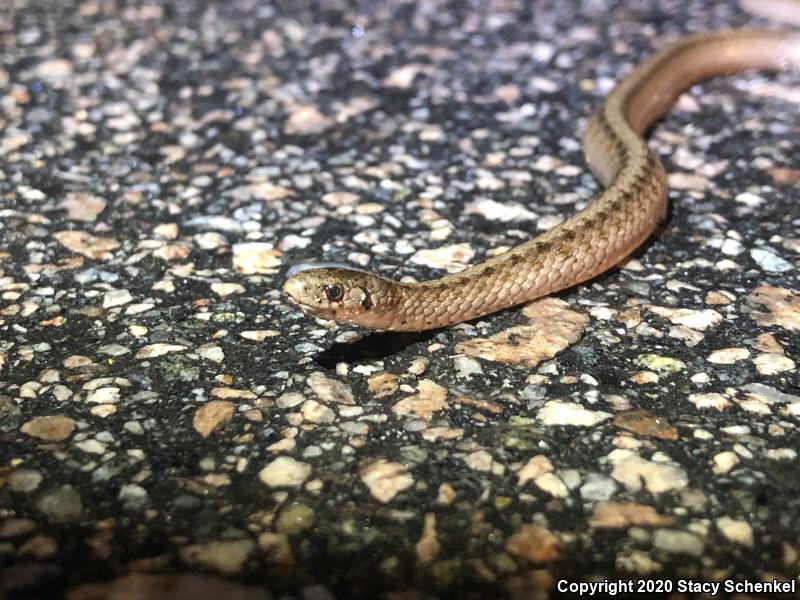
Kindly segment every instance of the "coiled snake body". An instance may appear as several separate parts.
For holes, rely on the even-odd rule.
[[[414,331],[437,328],[475,318],[567,288],[599,274],[624,259],[648,237],[665,214],[667,194],[666,175],[661,164],[642,137],[643,132],[672,106],[680,93],[695,82],[711,76],[751,69],[777,70],[800,67],[800,33],[765,30],[740,29],[686,36],[658,51],[629,74],[609,94],[591,118],[585,135],[584,148],[588,165],[606,188],[581,211],[535,238],[493,258],[441,278],[415,283],[399,283],[363,271],[312,264],[292,269],[283,289],[290,302],[316,316],[383,330]],[[749,9],[800,23],[800,3],[790,0],[748,0]]]

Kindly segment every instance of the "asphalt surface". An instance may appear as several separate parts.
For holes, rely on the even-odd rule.
[[[582,157],[581,136],[588,115],[617,80],[655,48],[686,33],[758,23],[731,2],[500,2],[260,3],[253,0],[149,2],[10,1],[0,10],[0,598],[18,598],[524,598],[570,597],[570,583],[634,582],[617,592],[700,592],[692,583],[796,582],[800,566],[800,376],[796,367],[800,351],[800,74],[749,73],[695,85],[648,137],[670,173],[670,213],[658,232],[624,265],[554,297],[445,330],[416,334],[374,333],[313,319],[286,305],[279,292],[287,267],[302,261],[344,262],[395,278],[428,279],[505,250],[579,210],[599,190]],[[798,597],[750,588],[737,589],[762,597]]]

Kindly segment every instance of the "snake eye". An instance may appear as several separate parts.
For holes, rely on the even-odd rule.
[[[334,284],[328,284],[323,287],[325,292],[326,296],[329,301],[334,302],[341,300],[343,296],[343,290],[340,285]]]

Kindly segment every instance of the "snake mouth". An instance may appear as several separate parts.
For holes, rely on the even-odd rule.
[[[289,294],[285,292],[284,297],[284,298],[287,303],[288,304],[292,306],[300,306],[300,304],[298,300],[297,300]]]

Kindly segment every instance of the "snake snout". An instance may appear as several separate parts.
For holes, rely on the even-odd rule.
[[[294,278],[290,278],[284,283],[283,292],[288,299],[293,303],[300,304],[303,298],[307,293],[306,283]]]

